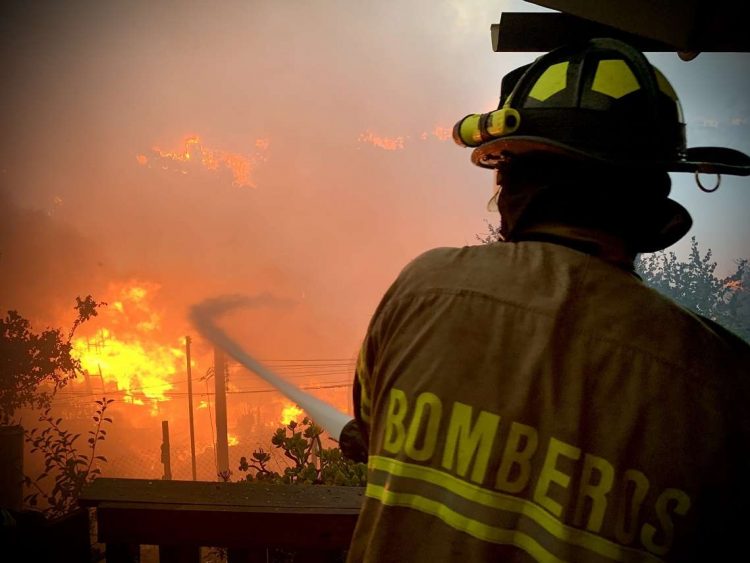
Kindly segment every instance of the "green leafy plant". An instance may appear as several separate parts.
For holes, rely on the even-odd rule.
[[[271,470],[268,466],[272,459],[272,455],[261,448],[252,452],[250,461],[245,456],[240,459],[239,471],[247,473],[245,480],[250,481],[261,481],[288,484],[314,484],[360,486],[366,485],[366,465],[362,463],[355,463],[343,457],[340,448],[324,448],[321,439],[323,429],[315,424],[306,416],[300,424],[294,421],[277,429],[271,440],[272,445],[281,451],[291,464],[280,473]]]
[[[679,260],[674,252],[661,252],[639,256],[636,262],[636,271],[647,284],[684,307],[720,324],[750,342],[750,270],[747,259],[736,261],[736,270],[727,277],[718,277],[716,273],[717,263],[712,260],[711,248],[702,254],[696,238],[692,236],[689,256],[686,261]]]
[[[12,424],[15,411],[23,407],[40,408],[48,408],[56,391],[77,375],[81,368],[79,360],[73,357],[71,340],[77,328],[92,317],[97,315],[97,307],[105,303],[98,303],[90,295],[83,299],[78,296],[76,306],[77,316],[67,336],[59,329],[47,329],[39,333],[33,332],[29,321],[13,310],[9,311],[5,318],[0,319],[0,394],[0,425]]]
[[[88,431],[87,444],[84,451],[79,450],[77,443],[81,435],[71,433],[62,427],[62,418],[53,418],[49,406],[38,419],[46,426],[41,431],[36,427],[26,433],[26,439],[32,446],[31,453],[40,452],[44,458],[44,471],[34,479],[26,477],[25,485],[34,491],[25,496],[25,502],[32,507],[37,507],[41,498],[46,504],[44,511],[46,516],[53,518],[65,515],[76,509],[82,488],[96,478],[101,472],[98,465],[107,461],[105,457],[96,453],[99,442],[105,440],[107,432],[103,425],[112,423],[112,419],[105,414],[108,407],[114,400],[104,398],[96,401],[97,407],[93,417],[94,429]],[[51,488],[47,484],[52,480]]]
[[[239,471],[246,473],[245,481],[278,484],[323,485],[366,486],[367,469],[365,463],[356,463],[344,458],[340,448],[324,448],[321,439],[323,429],[315,424],[306,416],[301,423],[292,421],[276,430],[271,439],[272,446],[281,451],[290,464],[280,473],[270,469],[269,465],[272,461],[272,454],[260,448],[252,452],[250,460],[245,457],[240,458]],[[298,556],[306,556],[293,550],[274,548],[267,551],[268,560],[274,563],[290,563],[295,561]],[[326,561],[340,562],[346,560],[346,552],[331,552],[326,555]]]

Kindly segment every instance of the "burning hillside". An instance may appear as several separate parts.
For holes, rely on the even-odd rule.
[[[239,187],[257,187],[252,177],[256,167],[267,160],[267,153],[271,140],[264,138],[255,139],[253,151],[245,154],[218,149],[205,146],[198,135],[188,135],[182,140],[182,149],[172,150],[163,150],[156,146],[151,149],[150,155],[142,154],[136,155],[136,160],[140,165],[148,167],[156,167],[166,170],[171,170],[184,174],[188,174],[190,170],[196,167],[211,171],[218,171],[222,169],[228,169],[232,175],[232,185]]]

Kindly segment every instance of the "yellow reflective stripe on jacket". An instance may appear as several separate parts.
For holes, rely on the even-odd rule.
[[[387,473],[390,478],[404,478],[435,485],[463,499],[479,505],[527,517],[549,534],[554,540],[585,549],[610,560],[627,562],[642,561],[659,562],[663,560],[647,552],[623,546],[589,532],[565,525],[541,507],[530,501],[502,493],[485,489],[439,470],[382,456],[369,456],[369,472],[380,471]],[[376,484],[368,484],[365,495],[390,505],[408,506],[439,517],[448,525],[471,534],[480,539],[497,543],[508,543],[494,538],[513,537],[490,533],[490,529],[501,529],[484,523],[464,523],[465,517],[447,519],[442,516],[449,513],[434,508],[428,499],[419,500],[415,505],[410,503],[420,495],[389,491]],[[558,560],[553,554],[539,545],[548,554],[541,558],[526,549],[527,544],[510,542],[541,561]],[[463,529],[469,525],[472,529]]]
[[[548,551],[531,537],[517,530],[508,530],[493,526],[474,520],[456,512],[447,506],[431,499],[416,494],[400,493],[390,491],[380,486],[368,484],[366,492],[367,496],[374,498],[389,506],[399,506],[412,508],[437,517],[450,526],[482,540],[500,544],[513,545],[522,549],[539,561],[564,563]]]

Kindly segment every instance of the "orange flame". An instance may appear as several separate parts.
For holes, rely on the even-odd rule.
[[[183,147],[181,151],[164,151],[157,146],[152,149],[153,155],[151,160],[157,161],[163,169],[169,169],[176,163],[182,165],[175,170],[184,174],[189,173],[185,166],[197,163],[203,166],[206,170],[215,171],[223,167],[231,171],[233,178],[232,185],[239,187],[256,187],[251,175],[260,163],[265,162],[268,158],[262,153],[269,149],[270,139],[256,139],[255,147],[259,152],[247,155],[221,150],[209,148],[203,145],[198,135],[190,135],[183,140]],[[144,155],[136,155],[137,163],[143,166],[149,165],[150,159]]]
[[[405,139],[403,136],[391,137],[382,137],[369,130],[360,134],[358,140],[361,143],[368,143],[385,150],[400,150],[404,148]]]
[[[240,443],[238,438],[235,434],[228,433],[227,437],[228,445],[229,446],[236,446]]]
[[[294,421],[304,412],[298,406],[294,405],[290,405],[283,408],[282,411],[281,423],[286,426],[287,425],[294,420]]]
[[[157,402],[169,400],[166,394],[173,387],[171,380],[176,372],[183,369],[185,352],[180,348],[154,342],[154,332],[160,327],[160,315],[152,310],[150,304],[151,294],[159,288],[156,284],[129,284],[119,290],[111,306],[102,310],[101,315],[110,327],[98,329],[92,336],[74,338],[73,350],[82,367],[94,380],[100,376],[104,388],[114,383],[118,391],[125,392],[125,402],[144,405],[144,399],[149,399],[154,416],[158,411]]]
[[[724,286],[732,291],[739,292],[744,290],[744,286],[742,280],[729,280],[725,282]]]
[[[432,132],[432,135],[441,141],[445,141],[452,138],[452,128],[436,125],[435,126]]]
[[[409,136],[402,136],[388,137],[380,136],[369,130],[359,134],[358,143],[367,143],[380,148],[391,151],[404,149]],[[435,125],[431,132],[423,131],[419,136],[419,140],[426,141],[433,137],[440,141],[445,141],[452,138],[452,129],[441,125]]]

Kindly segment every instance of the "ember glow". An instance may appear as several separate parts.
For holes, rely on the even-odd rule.
[[[434,137],[441,141],[446,141],[452,138],[452,130],[451,128],[439,125],[436,125],[433,129],[431,133]]]
[[[396,150],[400,150],[404,148],[405,139],[403,136],[391,137],[386,137],[378,135],[371,131],[367,131],[360,134],[358,141],[361,143],[371,144],[382,149],[391,151]]]
[[[244,154],[206,147],[198,135],[188,135],[182,140],[182,149],[172,150],[163,150],[158,147],[153,147],[151,158],[143,154],[136,155],[136,160],[141,166],[158,167],[167,170],[174,170],[183,174],[189,173],[191,167],[196,165],[201,166],[206,170],[215,171],[222,169],[228,169],[232,174],[232,185],[239,187],[256,187],[252,175],[257,166],[267,160],[266,152],[270,145],[270,140],[265,138],[256,139],[254,143],[255,152]]]
[[[105,389],[110,390],[113,383],[117,391],[124,393],[124,401],[133,404],[150,404],[154,416],[158,411],[157,402],[170,400],[166,394],[173,386],[171,381],[175,373],[184,367],[184,353],[177,342],[173,345],[159,341],[157,335],[162,317],[151,308],[152,295],[158,291],[158,285],[145,283],[131,283],[123,286],[115,291],[116,299],[108,306],[100,309],[101,320],[96,325],[107,324],[91,334],[73,339],[74,351],[89,379],[100,379]]]
[[[303,413],[302,409],[295,405],[290,405],[283,408],[282,411],[281,424],[286,426],[292,421],[296,421],[299,416]]]
[[[387,151],[403,150],[411,136],[406,135],[390,136],[382,136],[370,130],[367,130],[359,135],[358,140],[359,144],[369,144]],[[436,139],[439,141],[446,141],[452,138],[452,129],[442,125],[435,125],[431,131],[423,131],[416,137],[423,142],[432,139]]]

